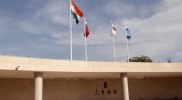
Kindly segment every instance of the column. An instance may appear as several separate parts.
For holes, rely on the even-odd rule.
[[[35,82],[34,85],[34,100],[42,100],[43,94],[43,73],[41,72],[35,72],[34,75]]]
[[[122,85],[123,89],[122,87],[123,91],[122,89],[123,93],[123,100],[129,100],[129,95],[128,82],[127,73],[122,73],[121,72],[120,77],[122,81]]]

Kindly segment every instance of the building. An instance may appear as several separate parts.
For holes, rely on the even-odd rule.
[[[43,59],[24,57],[0,56],[0,100],[130,100],[178,100],[182,99],[182,63],[130,63],[108,62],[79,61],[59,60]]]

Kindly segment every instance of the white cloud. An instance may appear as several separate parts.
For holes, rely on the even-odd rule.
[[[36,10],[31,17],[24,20],[22,20],[19,22],[20,28],[26,32],[34,34],[46,34],[55,39],[55,43],[62,44],[68,44],[69,41],[65,40],[70,37],[67,35],[69,30],[69,3],[62,0],[53,0],[45,2],[45,5],[41,8]],[[66,29],[62,28],[65,27]],[[33,2],[36,3],[36,1]]]
[[[133,12],[134,7],[129,5],[123,4],[125,3],[120,3],[117,1],[109,1],[111,2],[107,2],[107,4],[103,7],[103,11],[104,11],[109,14],[116,16],[121,15],[131,15]]]
[[[21,21],[20,23],[25,31],[35,33],[51,33],[53,31],[59,31],[55,25],[60,26],[58,25],[68,27],[69,25],[69,18],[68,20],[69,14],[69,8],[66,2],[65,1],[55,0],[54,1],[50,1],[46,2],[45,6],[44,6],[41,8],[36,10],[33,14],[33,15],[26,19]]]
[[[34,17],[38,19],[41,18],[45,18],[45,20],[49,21],[55,24],[59,24],[67,26],[69,26],[69,3],[64,1],[65,0],[57,0],[55,1],[56,0],[47,2],[45,6],[36,12],[35,16]]]
[[[182,6],[178,6],[181,5],[182,5],[182,1],[178,0],[167,0],[162,4],[161,8],[158,9],[159,13],[157,13],[151,17],[150,18],[142,19],[125,20],[126,24],[127,22],[128,27],[130,27],[134,34],[133,39],[133,45],[135,45],[135,43],[139,42],[135,47],[131,47],[132,49],[133,54],[138,54],[138,52],[148,55],[155,58],[160,58],[164,60],[166,60],[165,58],[172,56],[173,57],[177,56],[179,57],[178,60],[182,59],[179,56],[181,52],[176,53],[177,51],[175,50],[182,50],[182,45],[181,47],[180,43],[182,35],[181,33],[182,31],[181,25],[182,27],[182,14],[181,16],[182,10]]]

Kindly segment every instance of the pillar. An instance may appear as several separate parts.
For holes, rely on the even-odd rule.
[[[34,75],[35,82],[34,85],[34,100],[42,100],[43,94],[43,73],[41,72],[35,72]]]
[[[128,84],[128,80],[127,73],[122,73],[121,72],[120,77],[122,81],[122,85],[123,89],[122,87],[123,91],[122,89],[123,93],[123,100],[129,100],[129,93]]]

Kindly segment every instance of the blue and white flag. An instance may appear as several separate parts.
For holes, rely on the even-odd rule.
[[[131,34],[128,28],[129,27],[125,27],[126,35],[126,37],[128,40],[131,39]]]

